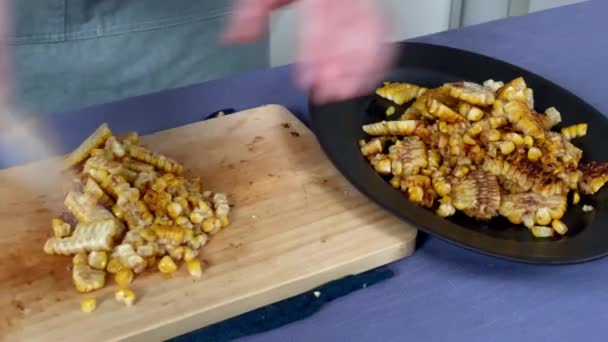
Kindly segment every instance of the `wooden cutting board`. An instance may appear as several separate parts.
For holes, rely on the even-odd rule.
[[[234,208],[230,227],[213,237],[203,249],[202,257],[209,265],[200,281],[190,278],[183,266],[170,280],[153,273],[138,276],[132,286],[139,299],[134,307],[126,308],[113,300],[114,281],[97,293],[98,309],[91,314],[81,313],[79,304],[83,296],[76,293],[71,283],[70,258],[44,255],[41,249],[50,232],[50,218],[60,212],[63,198],[59,186],[55,193],[30,193],[12,179],[14,175],[37,171],[42,178],[56,159],[0,171],[0,341],[102,341],[125,340],[150,341],[170,338],[306,291],[329,281],[351,274],[356,274],[410,255],[414,251],[416,230],[390,215],[355,191],[336,170],[322,152],[313,134],[283,107],[272,105],[156,133],[142,138],[151,148],[184,162],[188,168],[201,176],[204,188],[227,192]]]

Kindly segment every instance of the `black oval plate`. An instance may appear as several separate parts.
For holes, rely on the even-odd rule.
[[[567,236],[548,239],[535,239],[526,228],[509,223],[506,219],[498,218],[486,223],[480,223],[459,214],[449,219],[441,219],[431,211],[410,203],[399,191],[394,189],[380,176],[372,168],[359,151],[358,140],[366,137],[361,128],[363,124],[379,121],[385,118],[385,109],[390,104],[374,95],[321,106],[310,105],[313,128],[321,145],[328,156],[341,173],[361,192],[387,210],[402,219],[415,225],[423,231],[441,238],[460,246],[486,254],[521,262],[551,264],[561,264],[585,262],[608,255],[608,238],[607,193],[604,189],[594,196],[584,197],[577,206],[570,205],[563,221],[570,227]],[[584,160],[608,161],[608,148],[605,137],[608,133],[608,120],[598,111],[575,95],[555,84],[535,74],[513,65],[485,56],[457,49],[420,43],[400,43],[401,59],[385,80],[407,82],[434,88],[446,82],[466,80],[480,83],[488,79],[508,81],[522,75],[530,87],[534,89],[537,110],[541,111],[553,105],[562,113],[563,125],[585,122],[589,124],[588,135],[574,143],[584,151]],[[595,209],[587,214],[581,210],[584,204],[592,205]]]

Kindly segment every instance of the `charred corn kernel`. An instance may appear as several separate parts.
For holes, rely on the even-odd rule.
[[[71,167],[81,162],[89,156],[90,152],[94,149],[99,147],[103,145],[106,141],[112,134],[111,130],[106,123],[103,123],[72,152],[66,157],[65,163],[67,167]]]
[[[131,157],[152,165],[166,172],[170,172],[176,174],[181,174],[183,171],[183,165],[174,160],[163,155],[149,150],[143,147],[134,145],[129,147],[128,152]]]
[[[395,112],[395,107],[393,106],[391,106],[386,109],[386,116],[390,116],[394,114]]]
[[[552,219],[551,216],[549,209],[542,207],[544,208],[539,208],[536,212],[535,216],[535,220],[537,224],[542,226],[546,226],[550,224]]]
[[[470,136],[474,137],[480,134],[483,130],[483,126],[481,123],[477,122],[478,123],[473,124],[469,130],[468,133]]]
[[[75,287],[78,292],[88,292],[102,288],[105,284],[105,278],[106,272],[94,269],[87,265],[78,264],[73,266],[72,271],[72,276]]]
[[[187,269],[190,275],[196,278],[201,278],[202,274],[201,262],[197,259],[191,259],[193,260],[186,261],[186,263]]]
[[[128,287],[132,282],[134,277],[134,276],[133,272],[129,269],[122,269],[115,274],[115,280],[119,287],[124,288]]]
[[[142,229],[139,233],[140,237],[142,237],[145,241],[150,242],[156,241],[157,237],[153,230],[149,229],[150,228],[144,228],[146,229]]]
[[[420,187],[418,186],[414,186],[407,189],[408,198],[413,202],[419,203],[423,201],[424,194],[424,190]]]
[[[453,205],[448,203],[443,203],[445,204],[440,204],[436,212],[437,215],[443,218],[451,216],[455,214],[456,210]]]
[[[167,214],[173,219],[174,219],[180,216],[183,211],[183,210],[182,206],[178,203],[177,202],[173,202],[166,206]]]
[[[53,233],[56,238],[62,238],[70,235],[71,233],[71,229],[70,225],[59,218],[55,218],[53,219],[52,220],[52,225]]]
[[[502,154],[505,155],[511,154],[515,149],[515,144],[511,141],[503,141],[499,143],[499,147],[500,149]]]
[[[106,270],[108,273],[115,274],[121,270],[125,268],[124,267],[118,258],[110,258],[106,267]]]
[[[186,247],[184,248],[183,257],[184,261],[188,262],[189,261],[195,259],[198,255],[198,251],[188,247]]]
[[[470,135],[466,134],[462,137],[463,142],[468,145],[476,145],[477,143]]]
[[[567,233],[568,229],[567,227],[562,221],[558,220],[553,220],[552,223],[552,227],[557,233],[561,235],[565,235]]]
[[[184,255],[185,249],[183,246],[177,246],[179,247],[175,247],[169,250],[169,255],[174,261],[178,261],[182,260]]]
[[[542,153],[540,149],[536,147],[531,147],[528,151],[527,156],[529,160],[533,162],[537,162],[542,156]]]
[[[115,291],[115,300],[129,307],[133,305],[136,301],[136,297],[135,293],[131,290],[127,288],[120,288]]]
[[[567,140],[571,140],[576,138],[585,136],[587,134],[587,130],[588,126],[586,123],[581,123],[579,124],[578,124],[562,128],[561,132],[562,134]]]
[[[573,198],[572,203],[575,205],[579,203],[580,201],[580,196],[578,192],[574,192],[573,194]]]
[[[524,144],[528,147],[532,147],[534,144],[534,138],[528,135],[524,136]]]
[[[173,260],[169,255],[165,255],[159,262],[158,264],[158,268],[160,272],[164,274],[169,275],[176,271],[177,270],[177,266]]]
[[[554,231],[551,227],[543,226],[533,226],[531,229],[533,235],[538,238],[544,238],[551,237],[554,235]]]
[[[72,259],[73,266],[74,265],[86,265],[88,264],[88,260],[87,255],[86,253],[76,253]]]
[[[108,260],[108,256],[107,252],[103,251],[93,251],[89,253],[88,258],[88,264],[92,267],[99,270],[103,270],[106,268]]]
[[[90,313],[96,310],[96,299],[94,298],[86,298],[81,301],[81,311],[85,313]]]
[[[379,160],[373,163],[374,169],[379,173],[383,175],[387,175],[391,174],[391,160],[387,158],[388,159],[385,159]]]

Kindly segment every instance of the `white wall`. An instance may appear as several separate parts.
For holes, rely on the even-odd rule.
[[[586,0],[530,0],[530,12],[532,12],[551,8],[561,6],[582,2]],[[601,0],[604,1],[606,0]]]
[[[401,40],[442,31],[448,29],[449,25],[451,0],[427,0],[423,1],[401,0],[380,0],[379,2],[390,17],[394,32],[393,40]],[[284,65],[294,61],[296,50],[296,24],[297,16],[293,7],[275,12],[271,21],[270,36],[270,66]]]
[[[490,21],[504,18],[508,15],[509,9],[509,0],[464,0],[462,6],[462,26],[474,25]]]

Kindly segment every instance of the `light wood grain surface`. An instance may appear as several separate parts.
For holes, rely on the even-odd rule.
[[[166,339],[295,295],[332,280],[367,270],[410,255],[414,250],[416,230],[390,215],[355,191],[326,159],[312,133],[284,108],[277,106],[266,106],[153,134],[142,139],[150,147],[184,162],[187,167],[202,178],[204,188],[227,192],[234,206],[231,226],[214,237],[203,249],[201,257],[208,265],[201,280],[193,280],[183,267],[169,280],[155,274],[144,274],[136,278],[133,288],[140,298],[134,307],[126,308],[113,300],[114,285],[111,280],[106,288],[95,293],[99,308],[92,314],[83,314],[78,305],[83,296],[76,293],[71,283],[70,258],[44,255],[41,247],[50,233],[50,220],[62,207],[62,193],[59,183],[55,193],[34,193],[13,180],[17,174],[32,177],[51,177],[53,160],[0,171],[0,341],[103,341],[126,340],[149,341]]]

